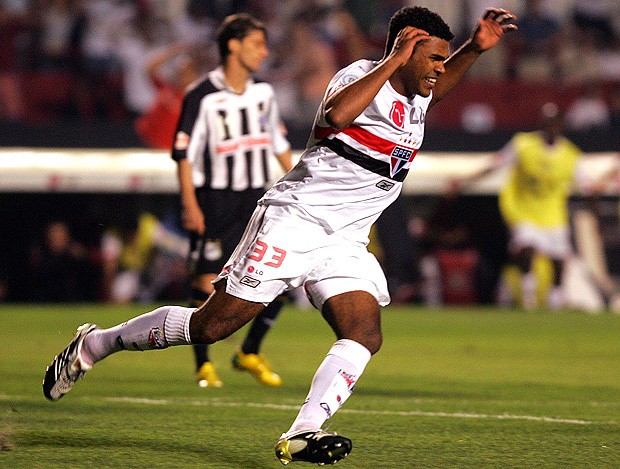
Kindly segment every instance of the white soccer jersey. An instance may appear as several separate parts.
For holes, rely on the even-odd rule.
[[[384,209],[398,197],[402,187],[402,183],[423,140],[425,115],[432,96],[408,98],[395,91],[388,81],[382,87],[370,105],[347,128],[337,131],[329,127],[325,120],[324,103],[319,109],[308,145],[298,164],[272,187],[258,203],[266,205],[282,205],[295,204],[321,223],[328,231],[345,230],[353,241],[367,242],[369,229]],[[331,81],[326,92],[326,98],[338,89],[372,70],[379,63],[367,60],[360,60],[339,71]]]

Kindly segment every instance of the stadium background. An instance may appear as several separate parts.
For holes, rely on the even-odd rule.
[[[246,10],[265,20],[270,30],[272,57],[260,76],[274,83],[291,142],[298,151],[304,146],[321,88],[319,84],[340,67],[360,57],[381,58],[386,19],[406,1],[169,1],[163,0],[123,1],[103,0],[58,2],[0,1],[0,104],[1,175],[0,180],[0,277],[4,285],[3,301],[31,301],[27,264],[30,246],[38,240],[47,223],[56,218],[67,222],[77,240],[96,252],[104,229],[112,223],[130,224],[145,210],[162,217],[177,210],[173,168],[163,152],[147,149],[134,128],[135,119],[145,110],[150,91],[143,91],[143,101],[131,96],[134,90],[143,89],[139,72],[130,67],[141,64],[139,57],[180,41],[198,44],[205,69],[215,65],[214,48],[204,46],[218,21],[231,12]],[[519,38],[488,54],[472,69],[466,81],[428,115],[424,145],[416,164],[431,163],[434,170],[424,173],[424,166],[414,167],[404,199],[408,232],[416,243],[416,224],[445,209],[443,194],[447,177],[469,172],[505,144],[515,131],[536,129],[539,108],[544,102],[555,101],[575,116],[567,135],[586,152],[594,172],[605,172],[620,149],[620,6],[619,2],[545,1],[418,1],[442,14],[457,35],[456,43],[464,38],[486,5],[510,8],[522,18]],[[494,279],[505,257],[506,231],[497,212],[495,192],[501,180],[496,178],[473,190],[449,208],[469,230],[473,247],[490,258]],[[620,274],[620,239],[617,216],[617,191],[610,190],[598,201],[597,210],[605,235],[607,261],[614,276]],[[571,203],[575,207],[590,206],[588,201],[576,196]],[[96,166],[101,157],[112,163],[112,169]],[[86,299],[100,299],[96,285]],[[127,157],[133,162],[129,167],[114,164]],[[540,5],[542,15],[533,15],[532,4]],[[119,47],[137,55],[118,55]],[[148,176],[152,165],[163,172]]]

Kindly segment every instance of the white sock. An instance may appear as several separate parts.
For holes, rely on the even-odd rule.
[[[341,339],[334,344],[319,367],[314,376],[309,393],[295,420],[286,435],[302,430],[318,429],[341,407],[351,394],[359,377],[363,372],[371,357],[371,353],[362,345],[354,341],[346,339]]]
[[[189,320],[195,309],[176,306],[164,306],[108,329],[96,329],[85,337],[82,347],[82,359],[90,366],[111,354],[121,350],[140,351],[152,349],[162,349],[169,346],[190,344],[189,329]]]
[[[548,307],[553,310],[557,310],[562,309],[565,305],[565,297],[563,289],[561,286],[552,286],[548,294],[548,300],[547,298]]]

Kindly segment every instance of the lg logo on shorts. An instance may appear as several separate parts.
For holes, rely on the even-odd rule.
[[[261,281],[258,280],[253,278],[246,275],[240,279],[240,283],[244,285],[248,286],[252,288],[256,288],[259,284],[260,286]]]

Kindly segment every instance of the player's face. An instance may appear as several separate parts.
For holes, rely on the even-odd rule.
[[[408,63],[404,66],[405,80],[408,95],[418,94],[419,96],[428,97],[435,85],[437,79],[445,70],[444,63],[449,54],[449,43],[445,40],[432,35],[428,40],[424,40],[417,45]]]
[[[259,30],[253,30],[239,42],[238,57],[241,64],[251,72],[256,72],[263,61],[269,54],[266,37],[263,31]]]

